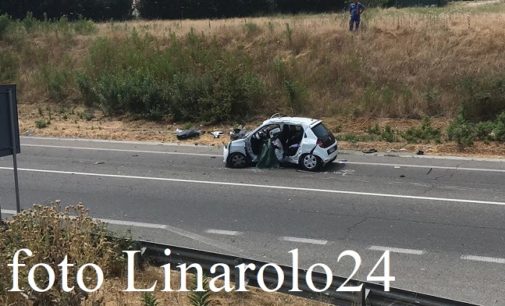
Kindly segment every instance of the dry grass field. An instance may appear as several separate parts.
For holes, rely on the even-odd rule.
[[[227,128],[245,121],[250,123],[275,113],[321,117],[333,122],[345,122],[332,127],[342,133],[354,133],[360,124],[354,126],[352,122],[365,122],[370,126],[376,122],[411,122],[412,126],[419,125],[425,115],[444,129],[465,103],[479,105],[480,98],[489,94],[499,109],[505,108],[503,94],[489,88],[499,88],[505,81],[505,0],[488,1],[454,2],[443,8],[372,9],[365,12],[360,33],[350,33],[347,29],[348,15],[344,13],[209,20],[137,21],[76,25],[65,23],[49,27],[18,28],[5,34],[0,46],[4,58],[14,58],[17,64],[9,74],[6,63],[0,76],[0,81],[16,82],[19,86],[23,131],[32,134],[117,138],[143,138],[128,131],[152,130],[154,125],[158,134],[144,138],[170,141],[169,131],[192,120],[194,126],[211,123],[215,126]],[[178,67],[204,71],[232,58],[231,70],[260,80],[260,93],[244,102],[235,96],[238,106],[231,106],[230,115],[218,116],[219,108],[203,119],[186,114],[178,119],[166,110],[160,112],[161,121],[139,121],[132,115],[142,111],[111,110],[99,102],[89,107],[76,76],[83,73],[93,77],[113,74],[133,62],[138,66],[155,58],[163,58],[177,44],[182,44],[183,52],[199,58],[200,62],[187,67],[181,66],[187,59],[181,58]],[[113,122],[125,132],[108,137],[96,126],[83,133],[89,122],[68,112],[76,108],[90,109],[104,123]],[[161,66],[154,63],[151,68],[139,67],[140,75],[145,71],[157,78],[168,77]],[[109,90],[101,97],[107,101],[111,98],[129,96]],[[51,121],[47,129],[37,129],[37,120]],[[233,112],[244,105],[247,113],[235,116]],[[131,51],[137,39],[144,49]],[[46,108],[59,115],[48,119]],[[105,42],[111,49],[106,52],[100,49]],[[106,85],[97,83],[88,88],[102,88]],[[189,114],[207,109],[202,106]],[[197,48],[193,48],[192,40],[197,40]],[[101,69],[113,65],[115,70]],[[210,97],[219,103],[219,97]]]

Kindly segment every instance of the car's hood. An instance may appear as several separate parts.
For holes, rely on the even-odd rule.
[[[243,138],[239,139],[237,139],[230,142],[234,145],[241,145],[241,146],[245,145],[246,137]]]

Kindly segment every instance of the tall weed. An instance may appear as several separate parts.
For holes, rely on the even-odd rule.
[[[121,255],[121,246],[107,238],[108,232],[103,224],[93,220],[89,215],[87,210],[81,205],[70,206],[63,209],[56,203],[50,206],[35,205],[32,209],[27,209],[8,220],[5,227],[0,227],[0,277],[0,298],[5,300],[0,302],[12,305],[25,305],[27,301],[22,295],[6,292],[6,289],[11,287],[5,276],[11,274],[7,266],[12,260],[14,253],[21,248],[29,248],[34,256],[23,258],[24,263],[29,267],[42,262],[49,265],[55,271],[60,271],[58,264],[67,256],[69,264],[80,266],[91,262],[101,267],[106,277],[120,275],[125,260]],[[29,285],[27,281],[28,269],[19,269],[19,285],[27,299],[34,301],[36,305],[64,305],[75,306],[80,305],[86,293],[76,286],[73,291],[67,293],[61,290],[62,286],[62,279],[57,277],[54,285],[48,292],[35,292]],[[44,284],[47,280],[47,276],[39,268],[35,274],[35,279],[38,284]],[[68,269],[68,284],[74,284],[76,280],[76,269]],[[83,275],[85,280],[94,279],[94,274],[88,268]],[[91,288],[92,284],[86,281]]]

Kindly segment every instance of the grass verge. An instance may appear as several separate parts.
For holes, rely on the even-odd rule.
[[[80,204],[63,208],[57,203],[47,206],[35,205],[10,219],[0,226],[0,305],[66,305],[70,306],[85,305],[97,306],[102,305],[233,305],[306,305],[321,306],[326,304],[278,293],[270,294],[254,289],[244,293],[217,293],[207,294],[205,298],[195,292],[175,292],[163,293],[159,287],[153,294],[123,292],[126,287],[126,260],[121,251],[135,248],[129,240],[112,238],[105,225],[91,218],[85,207]],[[61,290],[63,283],[59,265],[65,258],[76,267],[89,263],[97,264],[103,271],[105,278],[103,285],[98,291],[91,293],[80,290],[81,286],[77,286],[76,268],[68,269],[68,284],[75,285],[73,291],[67,292]],[[45,263],[54,271],[58,271],[53,288],[45,292],[35,292],[27,281],[30,268],[39,263]],[[138,265],[136,273],[136,288],[149,288],[156,280],[161,285],[164,280],[163,269],[145,264]],[[11,268],[6,265],[12,262],[14,253],[21,248],[28,248],[33,252],[33,256],[18,259],[28,266],[19,268],[19,287],[23,292],[9,292],[8,289],[12,287]],[[43,269],[36,269],[33,276],[37,285],[41,288],[47,286],[47,275]],[[87,288],[94,288],[96,277],[92,269],[85,269],[82,278]],[[172,288],[180,288],[178,275],[172,271],[171,284]]]

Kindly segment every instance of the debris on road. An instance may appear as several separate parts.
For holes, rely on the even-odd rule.
[[[366,150],[361,151],[366,154],[377,153],[377,150],[373,148]]]
[[[192,129],[187,130],[183,130],[177,129],[176,132],[176,136],[178,140],[183,140],[198,137],[202,134],[202,132],[198,130]]]
[[[222,134],[223,136],[223,132],[221,131],[214,131],[210,133],[215,137],[213,138],[219,138]]]

